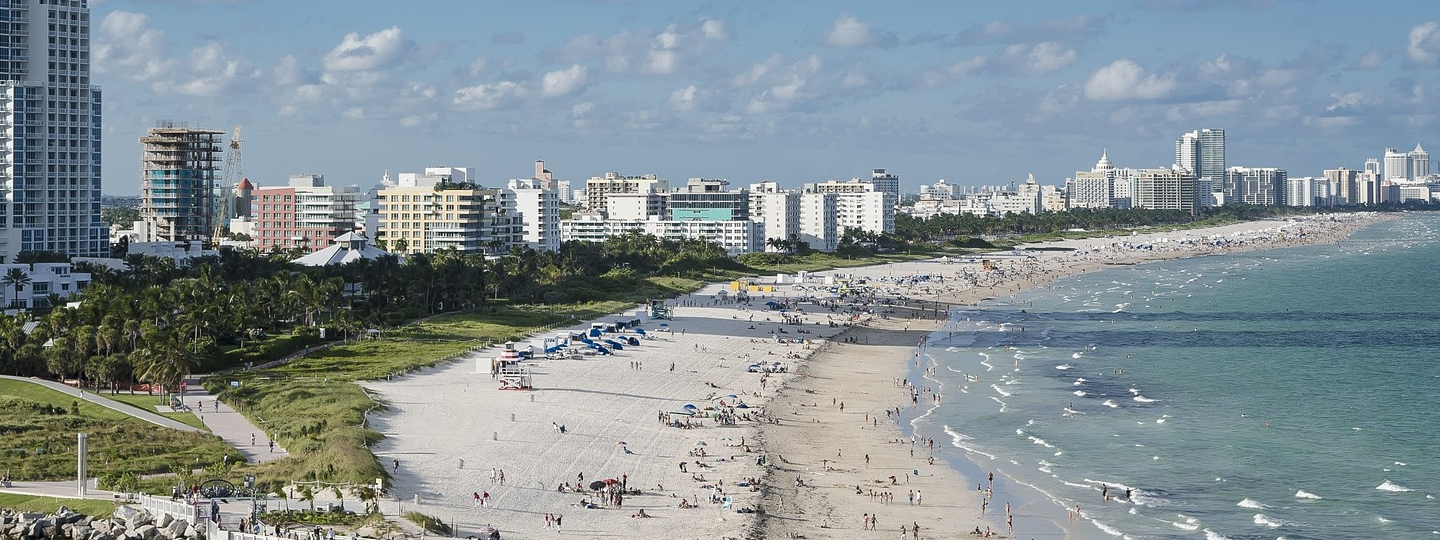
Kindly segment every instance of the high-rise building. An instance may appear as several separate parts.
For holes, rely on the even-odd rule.
[[[1208,177],[1218,185],[1226,178],[1227,167],[1225,133],[1223,129],[1211,129],[1207,128],[1185,133],[1177,140],[1175,168],[1189,170],[1197,178]],[[1234,198],[1229,186],[1225,186],[1226,200]]]
[[[534,178],[530,179],[511,179],[501,194],[501,203],[509,215],[520,217],[524,227],[523,236],[524,242],[532,249],[539,251],[557,251],[560,245],[559,213],[559,198],[556,190],[544,187],[545,179]],[[537,162],[537,168],[543,167],[543,162]]]
[[[880,168],[872,169],[872,176],[869,182],[876,186],[876,191],[890,193],[897,202],[900,197],[900,177],[896,174],[888,173],[886,169]]]
[[[727,190],[729,183],[725,180],[690,178],[685,186],[673,192],[666,194],[668,215],[666,219],[683,220],[725,221],[750,219],[749,196],[744,190]]]
[[[285,186],[252,188],[248,205],[253,226],[251,245],[261,250],[298,248],[307,252],[314,252],[329,247],[335,239],[354,230],[356,226],[355,216],[361,190],[355,186],[327,186],[323,175],[303,174],[291,176]],[[242,181],[242,187],[249,182]]]
[[[748,191],[750,211],[750,219],[761,224],[765,247],[771,251],[782,251],[779,247],[772,246],[770,240],[788,241],[793,237],[798,239],[800,232],[800,208],[801,194],[781,189],[772,180],[749,185]]]
[[[607,210],[606,196],[613,193],[617,194],[638,193],[656,193],[668,191],[668,181],[659,178],[653,174],[649,174],[638,176],[623,176],[615,172],[607,172],[601,177],[593,177],[588,180],[585,187],[586,207],[591,210],[603,212]]]
[[[1231,167],[1227,172],[1226,186],[1235,186],[1237,197],[1234,201],[1242,204],[1259,205],[1276,205],[1285,204],[1287,172],[1283,169],[1268,168]],[[1232,200],[1227,192],[1227,201]]]
[[[1361,204],[1360,199],[1369,199],[1361,196],[1357,183],[1359,176],[1359,172],[1342,167],[1341,168],[1324,170],[1323,174],[1326,179],[1335,185],[1337,189],[1335,194],[1338,199],[1337,204],[1347,205],[1352,204]]]
[[[77,256],[103,256],[109,253],[109,230],[101,220],[101,90],[90,81],[90,13],[87,0],[7,0],[0,3],[0,120],[6,128],[0,131],[0,147],[6,154],[0,165],[0,256],[9,261],[20,251],[51,251]]]
[[[148,225],[146,242],[171,242],[209,239],[215,231],[215,183],[221,151],[220,139],[224,132],[219,130],[191,128],[184,122],[161,121],[139,140],[142,145],[142,199],[139,211],[141,220]]]
[[[804,191],[809,192],[840,195],[833,206],[836,213],[835,224],[838,232],[835,236],[836,242],[842,236],[845,228],[854,227],[875,233],[894,233],[894,208],[897,202],[894,194],[879,190],[874,184],[854,180],[846,181],[831,180],[826,182],[804,184]],[[808,224],[813,222],[803,216],[807,208],[818,208],[813,205],[802,201],[802,221]]]
[[[1410,162],[1410,157],[1407,153],[1403,153],[1394,148],[1387,148],[1384,155],[1384,161],[1383,180],[1393,181],[1402,180],[1400,181],[1411,179]]]
[[[1181,210],[1193,213],[1195,209],[1195,184],[1196,178],[1193,172],[1183,169],[1165,169],[1140,169],[1136,177],[1133,198],[1133,205],[1138,208],[1168,210]]]
[[[1430,173],[1430,158],[1428,153],[1417,143],[1416,147],[1408,154],[1410,175],[1411,180],[1420,180]]]
[[[1382,175],[1381,165],[1379,159],[1375,158],[1367,158],[1367,159],[1364,165],[1364,172],[1374,174],[1378,177]]]
[[[523,218],[505,213],[498,190],[481,188],[473,182],[474,168],[428,167],[423,174],[400,173],[397,184],[377,190],[376,201],[380,215],[379,240],[387,251],[398,254],[429,253],[452,248],[461,253],[500,253],[523,243]]]
[[[1066,208],[1086,208],[1091,209],[1112,207],[1112,200],[1113,186],[1112,181],[1104,172],[1090,171],[1076,171],[1075,177],[1067,180],[1065,193],[1068,199],[1066,203]]]

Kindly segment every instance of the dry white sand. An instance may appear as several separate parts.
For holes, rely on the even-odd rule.
[[[893,382],[906,376],[914,346],[937,321],[909,320],[905,309],[845,333],[825,323],[841,316],[806,304],[805,324],[813,344],[782,344],[770,339],[780,320],[757,299],[749,309],[735,305],[710,306],[710,296],[722,287],[713,284],[696,295],[672,301],[704,304],[677,307],[670,333],[657,333],[659,320],[643,325],[655,337],[610,357],[533,361],[534,391],[501,391],[487,368],[496,351],[479,352],[480,370],[474,358],[426,370],[396,381],[366,383],[391,409],[373,416],[370,424],[388,437],[374,448],[383,463],[401,462],[390,494],[403,500],[382,505],[386,514],[414,510],[459,524],[458,536],[472,535],[480,524],[493,524],[507,539],[563,536],[646,538],[834,538],[898,534],[901,525],[920,524],[922,538],[962,536],[977,526],[1003,532],[1003,519],[992,507],[985,523],[975,496],[955,471],[928,462],[929,451],[923,444],[912,446],[884,410],[911,405],[909,390]],[[1298,225],[1266,221],[1199,230],[1058,243],[1081,251],[1043,253],[1033,259],[1000,259],[1000,272],[983,272],[978,263],[913,262],[829,272],[873,280],[921,307],[971,303],[1106,266],[1227,251],[1335,241],[1376,216],[1306,222],[1306,237],[1297,238]],[[741,397],[752,415],[766,409],[778,423],[743,422],[728,427],[700,418],[695,429],[667,428],[656,416],[689,403],[702,408],[734,403],[731,394]],[[583,473],[583,483],[625,476],[628,486],[643,493],[626,499],[622,507],[580,508],[581,499],[598,502],[594,495],[556,490],[563,483],[574,485]],[[744,370],[753,361],[787,361],[792,373],[771,375],[762,390],[761,375]],[[940,284],[903,285],[899,276],[936,273],[955,278]],[[878,514],[878,532],[861,531],[861,514]],[[733,501],[731,510],[710,502],[716,486]],[[546,513],[563,516],[563,531],[546,530]],[[830,295],[786,285],[779,295]],[[895,501],[885,505],[870,496],[870,490],[892,492]],[[909,490],[921,490],[923,505],[906,504]],[[472,494],[489,492],[491,504],[477,507]],[[753,478],[763,479],[758,492],[738,484]],[[505,485],[491,481],[492,468],[504,471]],[[740,514],[734,509],[759,507],[766,514]],[[1198,241],[1228,238],[1225,248]],[[641,508],[653,518],[631,518]],[[698,508],[678,509],[682,498]],[[763,454],[771,467],[756,464]]]

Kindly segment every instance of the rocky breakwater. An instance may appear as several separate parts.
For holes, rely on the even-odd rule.
[[[111,517],[93,517],[84,515],[64,507],[52,515],[4,510],[0,510],[0,540],[54,540],[58,539],[89,540],[205,540],[204,524],[198,527],[166,514],[161,514],[157,517],[142,509],[129,506],[120,506]]]

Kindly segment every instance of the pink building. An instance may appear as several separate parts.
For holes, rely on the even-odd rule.
[[[291,177],[286,187],[257,187],[251,193],[249,209],[254,228],[252,246],[262,250],[301,248],[308,252],[318,251],[331,245],[333,240],[355,229],[355,209],[360,191],[355,186],[337,187],[324,185],[324,178],[320,175],[297,175]]]

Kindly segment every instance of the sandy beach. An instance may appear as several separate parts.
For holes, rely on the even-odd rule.
[[[387,437],[373,448],[384,464],[397,466],[386,514],[417,511],[457,524],[462,538],[489,523],[509,539],[559,536],[647,538],[796,538],[893,537],[905,526],[909,538],[966,538],[976,529],[1005,533],[1004,511],[993,504],[982,518],[979,497],[963,476],[932,456],[955,450],[910,439],[897,418],[921,412],[936,399],[924,381],[907,381],[920,341],[939,326],[947,308],[1007,295],[1059,278],[1122,264],[1333,241],[1381,216],[1348,215],[1295,222],[1265,221],[1178,232],[1047,243],[1068,250],[1031,252],[1033,256],[991,257],[997,267],[986,271],[979,261],[923,261],[825,272],[867,282],[875,298],[850,296],[841,302],[822,284],[782,285],[774,293],[755,293],[749,305],[713,300],[722,283],[673,301],[675,317],[662,332],[657,320],[642,325],[651,337],[612,356],[526,362],[533,372],[534,390],[503,391],[488,369],[495,350],[393,381],[366,384],[391,409],[371,416],[371,425]],[[775,297],[798,297],[798,324],[782,324],[780,313],[763,307]],[[624,485],[624,499],[573,488],[609,479]],[[778,361],[784,373],[751,373],[746,366]],[[698,414],[687,417],[685,405],[693,405]]]

